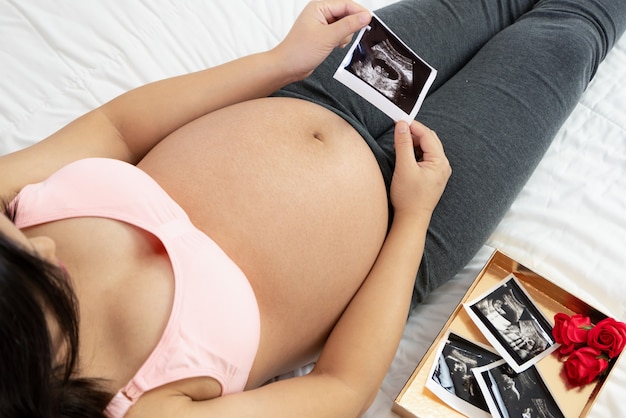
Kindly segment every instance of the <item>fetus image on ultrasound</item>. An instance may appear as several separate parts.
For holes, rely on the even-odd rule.
[[[501,359],[499,355],[453,333],[449,333],[440,353],[432,373],[431,379],[448,392],[458,398],[486,412],[489,410],[473,373],[472,369],[490,364]],[[460,410],[470,416],[472,415],[472,409]],[[427,383],[427,387],[431,387],[431,383]],[[441,399],[450,398],[445,393],[446,397]]]
[[[417,101],[420,92],[429,77],[431,70],[423,63],[415,58],[413,53],[392,35],[386,29],[374,16],[369,27],[354,50],[350,63],[346,66],[346,70],[358,77],[392,102],[406,113],[410,113]]]
[[[514,363],[514,369],[520,371],[535,362],[554,346],[555,342],[551,334],[552,327],[539,309],[522,289],[521,285],[511,277],[491,292],[473,304],[469,307],[488,332],[488,339],[492,338],[499,343]]]

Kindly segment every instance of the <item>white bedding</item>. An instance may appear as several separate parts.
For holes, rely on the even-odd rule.
[[[282,39],[306,1],[237,0],[183,1],[166,0],[92,1],[58,0],[54,2],[0,0],[0,155],[24,147],[46,136],[79,115],[128,89],[150,81],[211,66],[245,54],[269,48]],[[400,349],[368,417],[394,417],[390,410],[393,400],[448,316],[494,248],[498,248],[517,260],[609,314],[623,320],[626,316],[626,280],[622,278],[626,248],[626,37],[623,37],[601,66],[596,78],[563,128],[536,172],[487,244],[458,278],[438,290],[409,321]],[[626,384],[626,362],[622,361],[615,370],[589,415],[595,417],[620,415],[620,388]],[[392,2],[387,0],[361,0],[370,9]]]

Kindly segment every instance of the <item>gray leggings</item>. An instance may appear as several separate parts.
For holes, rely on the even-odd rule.
[[[451,278],[469,262],[497,225],[541,159],[558,130],[575,106],[602,60],[624,30],[626,23],[626,0],[406,0],[376,11],[377,15],[416,52],[438,70],[438,76],[416,119],[438,132],[454,172],[431,220],[421,267],[417,277],[413,298],[414,304],[421,302],[433,289]],[[388,187],[392,176],[394,161],[392,120],[331,77],[346,52],[338,49],[307,79],[278,91],[275,95],[302,98],[325,106],[344,118],[358,130],[373,151]]]

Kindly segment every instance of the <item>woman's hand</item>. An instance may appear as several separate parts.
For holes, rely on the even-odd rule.
[[[371,13],[366,9],[351,0],[326,0],[322,1],[312,1],[304,8],[285,38],[273,51],[278,54],[279,63],[286,64],[288,73],[296,80],[305,78],[337,47],[345,47],[351,40],[353,35],[369,23],[371,19]]]
[[[391,200],[396,216],[407,214],[412,216],[417,215],[430,217],[444,190],[451,173],[451,168],[444,152],[443,147],[435,132],[417,121],[413,121],[410,126],[406,122],[400,121],[395,126],[395,137],[396,163],[391,186]],[[420,149],[421,158],[417,159],[415,152],[416,147]]]

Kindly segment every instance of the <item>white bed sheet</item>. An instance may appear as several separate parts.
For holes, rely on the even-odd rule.
[[[26,146],[46,136],[84,112],[129,89],[153,80],[200,69],[273,46],[284,36],[306,1],[237,0],[187,1],[164,0],[92,1],[58,0],[54,2],[0,0],[0,153],[4,154]],[[398,353],[374,404],[365,416],[380,418],[395,416],[390,410],[393,400],[455,306],[494,248],[498,248],[566,289],[621,320],[626,317],[626,280],[622,279],[626,248],[626,60],[626,40],[624,36],[601,66],[596,78],[559,134],[538,169],[483,249],[457,278],[440,289],[410,318]],[[620,388],[626,384],[626,365],[623,360],[616,368],[591,412],[592,417],[618,416],[620,412]],[[392,2],[388,0],[363,0],[362,4],[372,9]]]

